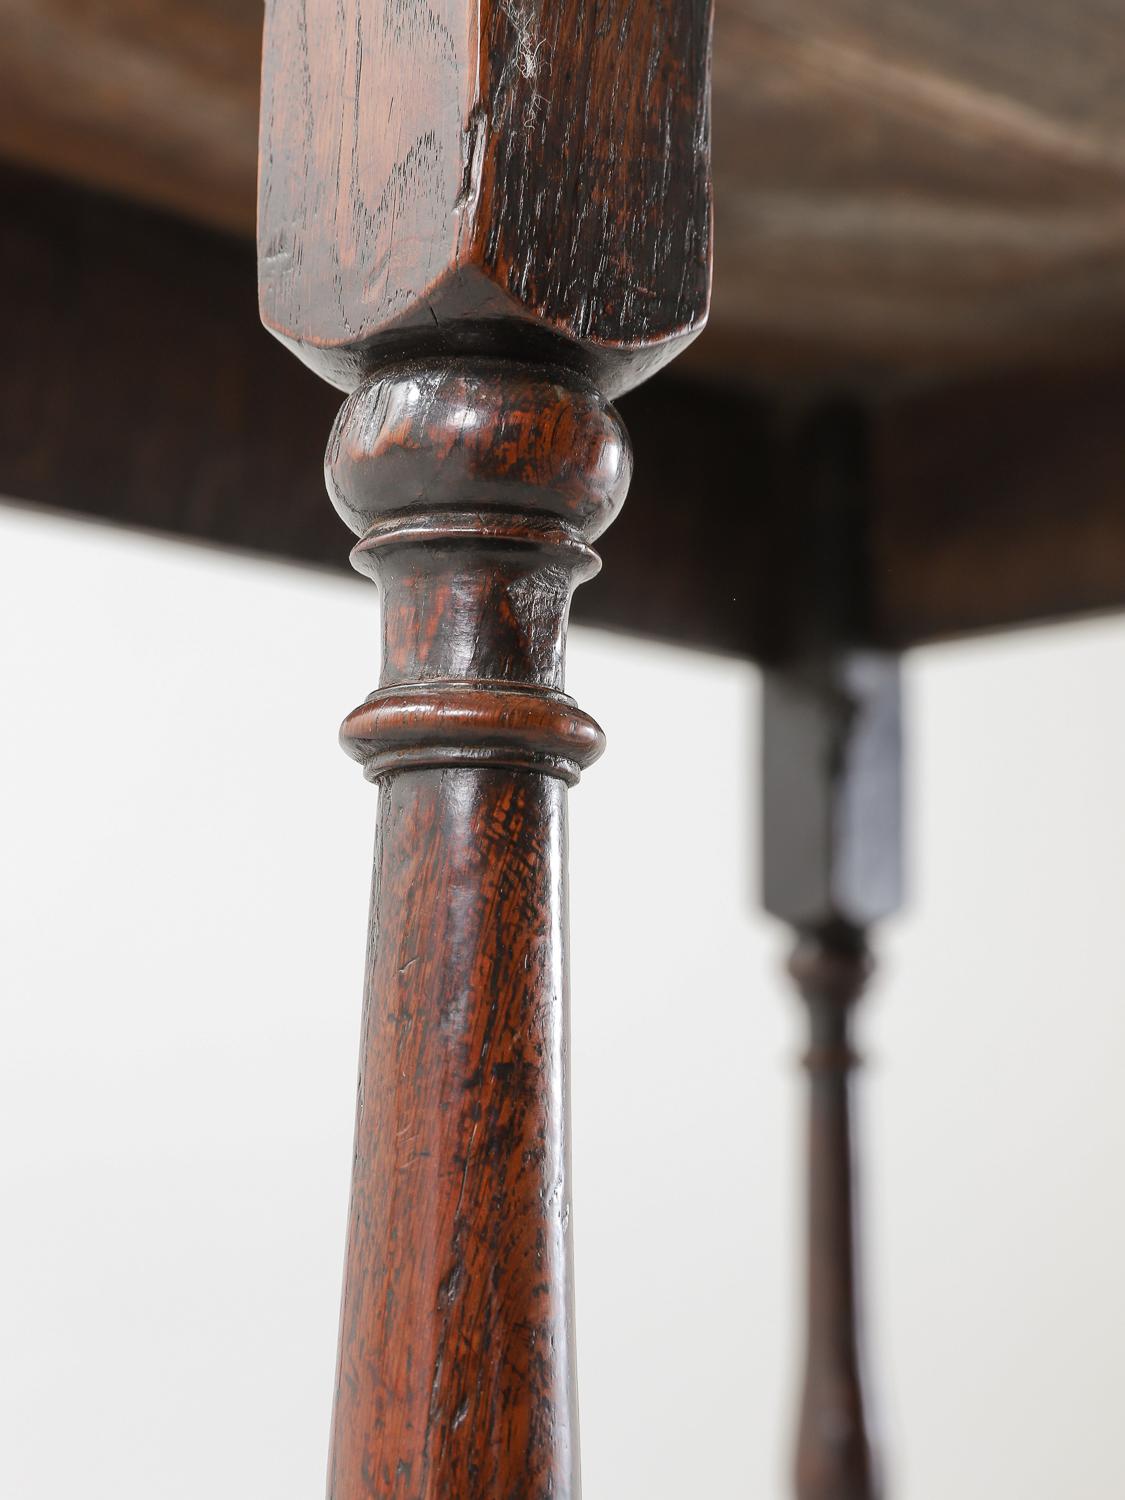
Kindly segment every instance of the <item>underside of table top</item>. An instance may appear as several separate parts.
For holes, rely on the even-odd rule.
[[[1021,364],[1115,355],[1125,338],[1125,16],[1103,0],[951,0],[938,7],[924,0],[717,0],[713,84],[716,269],[710,329],[683,364],[715,380],[813,380],[871,384],[961,376]],[[4,0],[0,88],[0,154],[246,238],[253,238],[262,4],[252,0]]]
[[[578,596],[578,619],[763,659],[782,648],[800,593],[795,537],[809,477],[805,436],[818,432],[817,459],[852,485],[870,578],[870,637],[893,647],[1125,605],[1125,457],[1118,436],[1125,380],[1125,16],[1095,0],[928,4],[838,0],[718,0],[714,68],[716,263],[710,324],[668,374],[624,400],[640,463],[627,514],[606,540],[606,575]],[[260,335],[254,303],[252,248],[261,12],[260,0],[108,0],[94,9],[75,0],[3,0],[0,129],[4,200],[0,268],[21,287],[4,373],[0,490],[13,497],[318,564],[343,566],[339,535],[320,501],[316,454],[334,396],[310,386]],[[717,512],[734,546],[713,546]]]

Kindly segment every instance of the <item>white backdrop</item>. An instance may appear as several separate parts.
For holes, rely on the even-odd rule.
[[[334,743],[338,720],[376,683],[378,611],[373,587],[11,510],[0,510],[0,1006],[0,1495],[16,1500],[307,1500],[322,1493],[346,1202],[374,793]],[[909,662],[913,890],[910,911],[884,932],[882,980],[869,1005],[865,1110],[873,1327],[894,1500],[1098,1500],[1125,1493],[1121,1416],[1125,1012],[1125,625],[1109,622],[925,652]],[[575,630],[569,686],[608,730],[610,751],[571,797],[574,988],[575,1201],[585,1490],[589,1500],[782,1500],[796,1376],[801,1148],[800,1015],[779,976],[785,936],[755,911],[756,675],[742,665]],[[662,705],[693,715],[691,751],[661,744]]]

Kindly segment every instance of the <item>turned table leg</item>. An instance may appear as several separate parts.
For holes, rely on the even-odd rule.
[[[766,820],[766,906],[792,924],[797,938],[788,968],[806,1008],[810,1039],[805,1061],[809,1077],[805,1366],[796,1459],[797,1500],[878,1500],[883,1491],[872,1431],[863,1342],[856,1142],[854,1138],[852,1080],[857,1059],[853,1044],[853,1013],[874,966],[869,947],[869,926],[896,903],[898,866],[898,676],[894,660],[843,654],[801,674],[768,673],[764,704]]]
[[[388,0],[267,0],[259,228],[261,306],[266,325],[348,396],[328,446],[327,487],[339,513],[360,538],[351,556],[383,594],[383,666],[379,688],[344,721],[343,745],[380,789],[354,1163],[329,1474],[329,1500],[566,1500],[579,1494],[571,1277],[567,1051],[566,792],[602,748],[601,730],[564,692],[564,646],[571,591],[599,566],[592,544],[623,500],[631,471],[628,439],[609,399],[645,378],[704,326],[710,274],[708,3],[611,0],[592,11],[578,0],[438,0],[421,8]]]
[[[589,542],[609,521],[629,482],[628,444],[613,412],[583,377],[481,360],[420,362],[362,385],[345,407],[329,450],[329,479],[341,508],[364,535],[352,557],[383,589],[383,685],[344,722],[342,741],[381,789],[356,1138],[329,1485],[330,1496],[378,1494],[565,1495],[576,1481],[577,1431],[571,1293],[567,1080],[566,789],[602,750],[602,732],[563,692],[563,639],[572,586],[598,567]]]
[[[807,1013],[808,1126],[804,1369],[795,1458],[796,1500],[880,1500],[883,1490],[864,1348],[857,1144],[853,1115],[854,1013],[873,969],[870,941],[872,926],[898,908],[901,891],[901,702],[899,663],[895,657],[863,649],[865,574],[863,551],[863,462],[856,462],[855,429],[845,413],[812,422],[798,434],[803,479],[794,496],[804,559],[794,634],[785,660],[766,669],[763,690],[763,898],[766,909],[789,923],[796,937],[788,968]]]

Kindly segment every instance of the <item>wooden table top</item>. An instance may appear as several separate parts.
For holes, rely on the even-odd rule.
[[[711,325],[685,358],[685,368],[721,380],[812,381],[880,389],[890,382],[960,376],[1032,362],[1056,364],[1112,356],[1125,346],[1125,10],[1113,0],[893,0],[717,0],[714,61],[715,279]],[[0,0],[0,154],[246,237],[252,236],[262,0]]]

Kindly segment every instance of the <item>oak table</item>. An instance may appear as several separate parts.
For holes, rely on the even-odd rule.
[[[807,1354],[793,1474],[798,1500],[873,1500],[883,1492],[864,1367],[851,1100],[853,1014],[873,970],[873,931],[901,899],[901,653],[930,640],[1125,606],[1125,19],[1093,0],[1043,1],[718,0],[617,0],[266,0],[264,54],[259,0],[0,0],[1,274],[12,295],[0,419],[0,490],[23,500],[334,568],[343,565],[340,524],[318,500],[322,450],[331,505],[356,537],[350,562],[382,591],[383,663],[379,686],[343,721],[342,744],[380,789],[355,1150],[329,1475],[330,1500],[564,1500],[579,1493],[571,1284],[565,801],[604,746],[599,725],[564,689],[565,639],[573,592],[577,619],[753,659],[763,668],[763,905],[793,929],[791,977],[809,1015]],[[277,343],[260,333],[253,306],[255,200],[260,314]],[[692,727],[665,714],[669,740]]]

